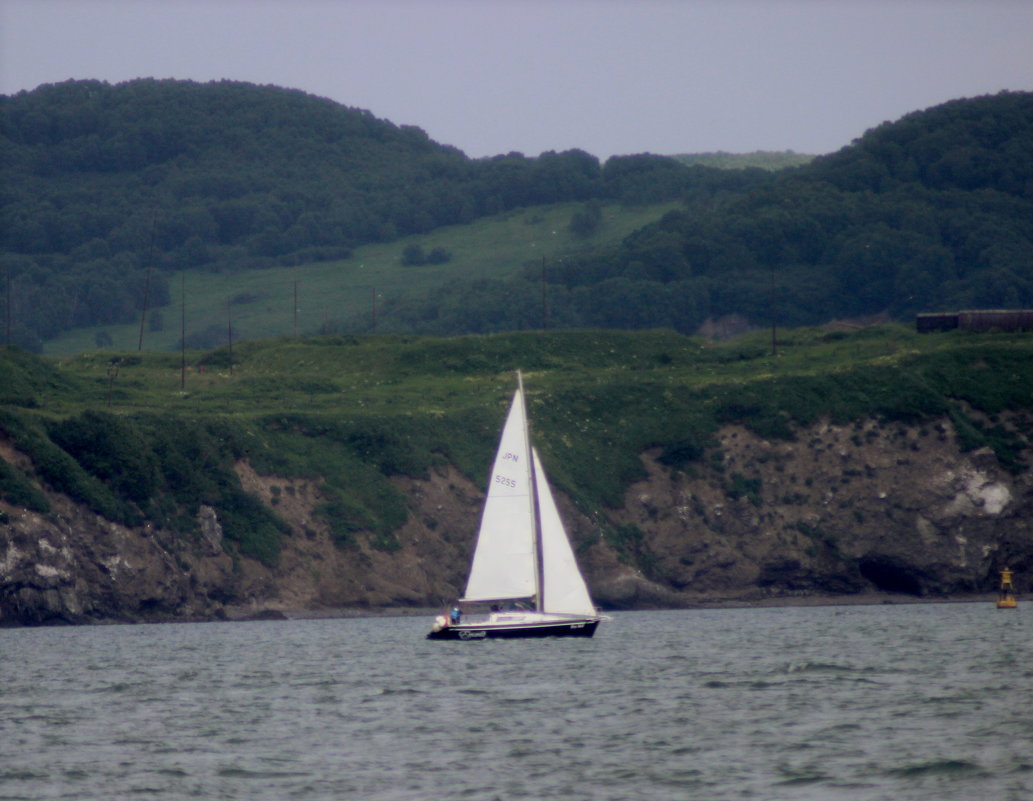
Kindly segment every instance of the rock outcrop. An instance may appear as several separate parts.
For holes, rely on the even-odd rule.
[[[718,445],[704,462],[684,473],[671,473],[646,454],[649,478],[628,489],[624,506],[613,519],[642,533],[636,547],[647,552],[648,574],[661,589],[691,597],[736,596],[753,598],[881,592],[932,597],[986,592],[995,588],[1000,566],[1011,565],[1025,572],[1033,569],[1033,482],[1027,471],[1015,476],[1003,469],[990,449],[961,453],[948,422],[923,427],[883,426],[871,421],[843,426],[824,424],[803,432],[794,442],[768,442],[740,427],[721,430]]]
[[[661,607],[785,598],[860,597],[873,591],[921,598],[992,592],[1000,566],[1013,566],[1019,578],[1033,574],[1033,477],[1029,471],[1014,474],[1002,468],[990,450],[961,453],[949,420],[913,427],[867,421],[844,425],[821,424],[800,432],[794,441],[765,441],[742,427],[724,428],[704,458],[675,471],[659,463],[656,452],[641,454],[647,477],[628,488],[622,508],[600,511],[590,519],[561,496],[560,504],[596,601],[609,608]],[[439,606],[461,593],[479,515],[482,490],[452,468],[397,482],[410,500],[410,516],[389,547],[363,536],[338,546],[315,509],[322,501],[319,482],[261,476],[243,462],[237,468],[243,487],[273,508],[291,527],[275,566],[266,566],[236,554],[224,541],[216,510],[199,506],[197,533],[188,537],[146,525],[132,529],[104,519],[56,493],[47,493],[52,511],[43,515],[0,502],[0,625],[109,621],[186,620],[322,613],[331,610]],[[5,444],[0,456],[24,467],[24,457]]]

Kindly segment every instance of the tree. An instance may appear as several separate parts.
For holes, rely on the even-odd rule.
[[[587,238],[593,235],[598,229],[602,220],[602,211],[599,202],[592,202],[586,204],[572,215],[568,228],[573,235],[579,238]]]
[[[401,260],[402,264],[408,266],[419,266],[427,263],[427,257],[421,245],[415,244],[410,244],[404,248]]]

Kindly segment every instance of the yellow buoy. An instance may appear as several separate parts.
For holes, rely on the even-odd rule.
[[[1013,573],[1010,569],[1006,568],[1001,571],[1001,582],[999,596],[996,605],[999,609],[1007,608],[1009,609],[1017,607],[1017,602],[1014,595],[1014,589],[1012,583],[1012,577]]]

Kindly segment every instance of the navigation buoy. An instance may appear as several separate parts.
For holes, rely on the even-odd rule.
[[[1017,602],[1014,595],[1014,590],[1012,582],[1013,571],[1005,567],[1001,572],[1001,581],[999,595],[996,605],[998,609],[1011,609],[1017,607]]]

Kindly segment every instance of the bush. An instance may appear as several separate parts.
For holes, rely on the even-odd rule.
[[[17,448],[31,458],[39,478],[55,491],[61,492],[109,520],[136,526],[144,519],[141,509],[158,524],[183,533],[195,529],[197,509],[202,505],[211,505],[218,512],[227,540],[236,543],[240,553],[270,565],[276,562],[282,536],[290,531],[284,522],[242,488],[232,464],[234,456],[247,455],[247,434],[234,425],[223,423],[204,424],[167,416],[143,415],[133,418],[119,417],[106,412],[90,411],[45,426],[32,418],[0,409],[0,426]],[[0,465],[0,498],[44,513],[50,508],[45,496],[15,469],[3,461]]]
[[[108,485],[121,496],[143,507],[159,489],[159,472],[155,456],[139,429],[132,421],[105,412],[87,411],[80,415],[53,425],[50,431],[51,439],[78,462],[81,467]]]
[[[66,494],[73,500],[84,504],[98,514],[108,519],[128,525],[138,524],[142,518],[138,511],[120,500],[103,482],[86,472],[74,459],[41,433],[31,436],[18,446],[32,458],[38,475],[54,490]]]
[[[676,469],[683,469],[690,463],[697,461],[704,456],[704,445],[700,441],[683,439],[668,444],[664,449],[659,458],[660,463]]]
[[[602,220],[601,206],[597,201],[588,204],[573,214],[567,229],[576,237],[581,238],[588,238],[598,230]]]
[[[21,472],[0,458],[0,497],[11,504],[44,514],[50,512],[50,504],[45,495]]]
[[[241,553],[270,566],[275,565],[279,555],[281,535],[289,534],[289,527],[255,498],[242,490],[227,483],[216,505],[225,537],[238,545]]]

